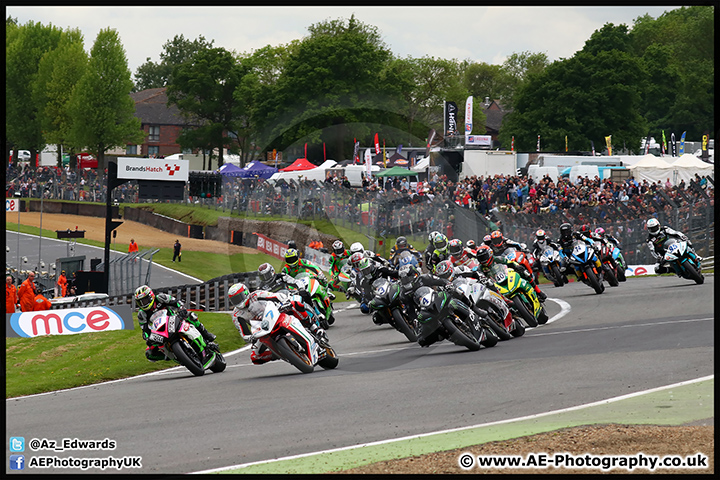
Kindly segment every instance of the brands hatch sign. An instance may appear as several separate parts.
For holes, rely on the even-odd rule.
[[[118,157],[118,169],[117,178],[122,179],[145,180],[154,180],[177,181],[187,182],[189,177],[189,160],[171,160],[130,157]]]
[[[131,307],[127,305],[107,307],[100,306],[83,308],[63,309],[6,314],[6,337],[35,337],[43,335],[60,335],[128,329],[133,331],[134,327]]]

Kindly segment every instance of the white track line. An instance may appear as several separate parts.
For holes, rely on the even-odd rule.
[[[558,410],[493,422],[426,433],[398,438],[360,444],[332,449],[271,459],[200,471],[190,473],[199,474],[215,473],[228,470],[244,468],[250,466],[308,457],[323,454],[356,449],[368,446],[374,446],[437,435],[456,432],[478,428],[504,424],[527,420],[531,420],[551,415],[574,411],[592,407],[604,405],[643,395],[713,379],[715,375],[711,375],[686,381],[629,394]]]

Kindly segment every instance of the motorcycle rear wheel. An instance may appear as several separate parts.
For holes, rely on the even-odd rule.
[[[465,347],[472,351],[477,351],[482,347],[470,330],[470,327],[463,322],[457,316],[450,316],[443,319],[442,323],[448,334],[448,339],[457,345]]]
[[[493,347],[498,344],[499,339],[492,329],[488,327],[489,328],[484,328],[485,332],[485,339],[481,343],[485,348],[489,348]]]
[[[514,329],[510,331],[511,335],[514,337],[520,337],[524,335],[526,330],[525,327],[519,319],[514,319],[515,325]]]
[[[410,342],[415,343],[417,342],[417,335],[413,328],[407,321],[404,316],[402,312],[395,308],[392,312],[394,323],[396,327]]]
[[[202,365],[202,363],[197,353],[183,336],[179,340],[171,345],[172,350],[176,357],[179,363],[186,367],[194,376],[203,376],[205,371]]]
[[[533,327],[537,327],[538,325],[537,319],[534,316],[529,310],[519,295],[512,298],[515,307],[518,312],[528,326]]]
[[[303,352],[298,351],[287,338],[281,337],[276,343],[279,352],[282,358],[286,360],[303,373],[313,373],[314,368],[307,354]]]

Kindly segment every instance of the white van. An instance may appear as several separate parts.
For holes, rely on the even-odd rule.
[[[578,175],[583,178],[586,176],[592,181],[595,177],[601,178],[598,166],[594,165],[576,165],[571,167],[569,175],[569,180],[574,184],[577,180]]]

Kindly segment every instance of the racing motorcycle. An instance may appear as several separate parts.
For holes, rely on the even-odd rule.
[[[321,283],[317,277],[308,272],[301,272],[295,278],[298,288],[306,291],[310,294],[316,314],[323,314],[320,317],[320,326],[324,329],[328,329],[335,321],[333,310],[333,305],[329,298],[327,290]]]
[[[405,265],[411,265],[415,267],[419,270],[421,267],[421,261],[418,257],[414,255],[408,250],[403,250],[398,254],[397,259],[393,264],[393,268],[399,268]]]
[[[512,302],[511,309],[522,318],[527,325],[531,327],[536,327],[540,324],[544,324],[548,321],[548,317],[544,307],[538,298],[532,286],[515,271],[500,263],[495,262],[488,273],[488,277],[493,281],[500,294]]]
[[[355,299],[360,305],[361,312],[365,314],[370,314],[370,309],[369,304],[374,296],[371,283],[368,278],[363,275],[355,269],[351,269],[351,277],[350,286],[347,291],[347,295]]]
[[[619,247],[608,239],[603,238],[600,242],[609,253],[603,253],[603,257],[602,259],[603,263],[606,261],[604,257],[607,257],[607,260],[613,264],[614,271],[615,271],[617,280],[620,282],[626,282],[626,273],[627,266],[624,261],[624,258]]]
[[[152,314],[149,320],[151,334],[149,338],[161,345],[159,349],[169,358],[186,367],[194,376],[203,376],[207,368],[216,374],[225,370],[226,362],[218,347],[210,348],[196,327],[179,315],[168,309],[161,309]]]
[[[569,263],[579,269],[580,273],[580,279],[585,283],[595,290],[596,294],[602,294],[605,290],[601,268],[601,264],[593,248],[585,242],[581,240],[575,240],[572,252],[568,259]]]
[[[607,280],[611,287],[619,286],[619,269],[612,256],[611,248],[608,242],[601,241],[596,239],[593,244],[593,247],[597,255],[601,262],[604,272],[603,276],[605,280]]]
[[[525,334],[525,327],[520,318],[514,318],[512,315],[504,297],[490,289],[481,281],[464,278],[455,278],[452,283],[461,291],[467,299],[468,303],[475,312],[480,315],[499,338],[501,340],[508,340],[514,337],[519,337]]]
[[[378,278],[372,284],[374,298],[370,301],[369,306],[376,314],[381,316],[384,321],[406,336],[409,341],[413,342],[417,342],[417,337],[415,321],[407,317],[402,301],[402,287],[399,282],[391,281],[387,278]]]
[[[334,290],[339,291],[343,293],[347,293],[347,289],[351,284],[351,273],[352,267],[348,264],[348,259],[343,259],[340,264],[341,265],[339,273],[333,276],[331,280],[331,286]]]
[[[543,272],[547,279],[554,283],[554,287],[561,287],[568,282],[567,276],[565,274],[564,259],[565,255],[561,250],[557,250],[550,246],[547,246],[540,255],[539,261],[542,266]]]
[[[536,283],[538,279],[537,274],[533,267],[535,260],[533,256],[515,248],[514,246],[508,246],[504,251],[502,255],[509,261],[513,261],[523,266],[527,271],[529,275],[533,276]]]
[[[447,339],[459,346],[465,347],[472,351],[478,351],[481,345],[489,348],[497,344],[498,338],[492,331],[483,327],[479,320],[478,316],[471,312],[467,322],[454,313],[450,305],[451,296],[446,291],[436,291],[429,287],[424,286],[417,289],[413,298],[419,309],[417,319],[420,324],[424,324],[426,328],[440,329],[439,339]]]
[[[292,365],[303,373],[312,373],[316,364],[325,369],[334,369],[338,364],[339,360],[334,350],[328,342],[320,339],[307,330],[297,318],[287,313],[281,313],[274,301],[266,301],[261,319],[254,318],[250,321],[252,336],[259,342],[263,344],[278,357]]]
[[[705,281],[702,272],[702,265],[692,248],[688,246],[687,241],[682,241],[675,238],[668,238],[663,245],[665,251],[663,262],[669,264],[677,274],[683,278],[695,281],[697,284],[701,284]]]

